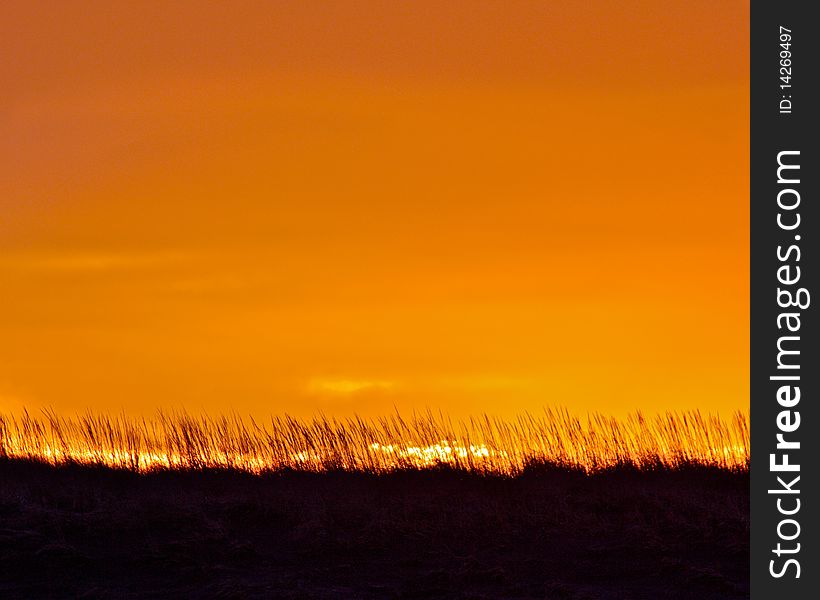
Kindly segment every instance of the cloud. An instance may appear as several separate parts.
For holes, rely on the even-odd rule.
[[[312,393],[343,395],[350,395],[363,392],[387,390],[394,387],[395,383],[390,381],[380,380],[342,379],[328,379],[321,378],[311,380],[308,384],[308,391]]]
[[[7,268],[16,270],[61,273],[71,273],[113,271],[152,267],[178,261],[181,255],[170,253],[137,253],[127,254],[105,253],[92,253],[39,254],[10,255],[0,259],[0,268]]]

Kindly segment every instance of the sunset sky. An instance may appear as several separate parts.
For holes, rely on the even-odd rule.
[[[748,2],[415,1],[411,2],[43,2],[11,0],[0,8],[0,411],[50,407],[69,413],[89,408],[138,413],[173,407],[216,412],[371,415],[429,407],[460,415],[484,412],[506,415],[550,405],[612,413],[689,408],[726,411],[748,406],[748,167]]]

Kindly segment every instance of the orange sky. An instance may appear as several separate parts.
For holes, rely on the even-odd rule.
[[[0,6],[0,289],[0,411],[49,406],[68,412],[92,408],[151,413],[157,406],[240,412],[344,415],[430,407],[458,415],[484,411],[504,415],[554,404],[618,414],[634,409],[701,408],[725,411],[748,405],[748,7],[746,2],[225,2],[55,3],[20,0]]]

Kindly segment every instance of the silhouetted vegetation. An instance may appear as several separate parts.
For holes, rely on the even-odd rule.
[[[695,411],[679,413],[669,412],[648,418],[637,412],[624,421],[594,413],[583,420],[563,410],[546,410],[540,415],[525,414],[511,421],[483,416],[455,422],[446,416],[429,412],[406,419],[399,414],[375,419],[354,418],[343,420],[321,417],[305,421],[286,416],[274,417],[264,424],[235,415],[217,417],[161,412],[153,419],[137,419],[121,415],[87,414],[70,419],[47,410],[41,417],[0,415],[0,457],[35,459],[54,464],[78,463],[148,471],[160,469],[191,470],[222,468],[258,473],[283,470],[387,472],[410,469],[426,469],[445,465],[462,471],[516,475],[530,465],[548,465],[594,472],[616,466],[631,466],[641,468],[704,466],[745,472],[749,461],[749,416],[737,412],[729,420]]]
[[[455,424],[442,415],[347,420],[275,418],[263,426],[250,419],[160,413],[154,420],[90,414],[71,419],[56,415],[0,417],[0,598],[177,598],[402,599],[411,598],[536,599],[738,599],[748,597],[749,459],[748,416],[738,414],[728,421],[695,413],[668,413],[649,419],[637,414],[623,421],[593,415],[582,420],[562,411],[545,411],[541,417],[526,415],[512,422],[483,417]]]

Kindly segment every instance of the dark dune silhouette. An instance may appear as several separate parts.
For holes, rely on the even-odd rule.
[[[445,469],[385,474],[288,472],[259,476],[233,471],[175,471],[144,474],[91,466],[56,467],[34,462],[0,459],[0,598],[64,598],[318,598],[407,599],[411,598],[536,599],[739,599],[748,597],[749,508],[748,473],[706,468],[639,470],[621,467],[592,475],[552,467],[531,468],[517,477],[486,476]]]

